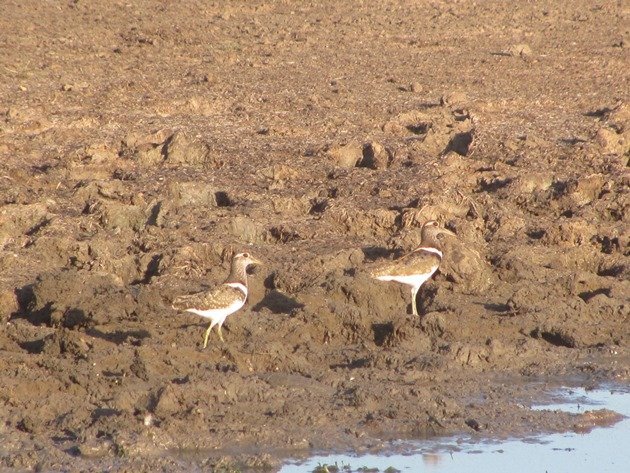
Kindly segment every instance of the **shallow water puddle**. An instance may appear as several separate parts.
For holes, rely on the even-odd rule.
[[[302,463],[284,465],[280,473],[300,473],[327,470],[317,467],[327,465],[330,472],[380,471],[423,472],[445,473],[467,471],[495,471],[556,473],[567,472],[587,473],[594,472],[613,472],[628,471],[630,461],[630,386],[616,386],[590,391],[580,388],[568,388],[556,392],[550,397],[551,403],[533,406],[532,409],[560,410],[577,414],[604,408],[618,413],[626,417],[612,426],[605,428],[596,428],[585,434],[571,432],[500,441],[492,440],[480,440],[470,437],[455,437],[419,442],[409,454],[352,456],[348,455],[315,456]]]

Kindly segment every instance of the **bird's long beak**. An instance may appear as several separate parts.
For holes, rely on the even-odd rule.
[[[452,236],[457,237],[457,235],[453,232],[445,228],[441,228],[439,232],[437,233],[443,233]]]
[[[252,257],[250,257],[251,263],[249,264],[259,265],[263,265],[264,263],[260,260],[256,258]]]

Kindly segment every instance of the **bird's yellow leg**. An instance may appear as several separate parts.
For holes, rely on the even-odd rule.
[[[221,341],[221,342],[225,343],[224,339],[222,335],[222,332],[221,325],[218,325],[218,329],[217,330],[219,337]]]
[[[213,321],[209,326],[205,333],[204,337],[204,341],[203,348],[205,349],[207,345],[209,335],[211,332],[211,331],[215,324]]]
[[[412,287],[412,301],[411,299],[412,311],[413,315],[418,315],[416,304],[417,293],[418,293],[419,288],[414,287],[413,289]]]

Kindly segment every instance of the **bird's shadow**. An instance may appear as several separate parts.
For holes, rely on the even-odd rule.
[[[281,292],[275,289],[268,292],[263,299],[253,306],[252,310],[259,311],[264,308],[268,309],[273,313],[277,314],[282,313],[291,313],[295,310],[303,308],[304,304],[298,302],[294,299],[285,295]]]
[[[383,247],[377,246],[368,246],[362,248],[363,253],[365,258],[367,262],[373,262],[379,259],[386,258],[390,258],[393,254],[395,258],[401,255],[399,250],[394,250]]]
[[[151,333],[144,329],[132,330],[117,330],[110,332],[106,332],[93,327],[85,329],[85,333],[92,337],[101,339],[115,344],[120,345],[126,342],[130,342],[133,344],[139,344],[142,339],[151,338]]]

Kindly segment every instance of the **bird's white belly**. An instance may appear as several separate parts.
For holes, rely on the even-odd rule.
[[[427,280],[431,277],[437,268],[437,267],[429,273],[414,275],[388,275],[378,276],[376,279],[383,281],[393,281],[408,285],[414,287],[419,287]]]
[[[227,316],[238,310],[243,306],[245,301],[238,300],[234,302],[228,306],[223,308],[204,310],[195,309],[191,308],[186,310],[187,311],[211,320],[217,323],[222,324]]]

